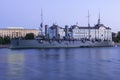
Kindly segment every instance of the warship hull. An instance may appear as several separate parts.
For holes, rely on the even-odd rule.
[[[75,41],[63,41],[65,40],[57,41],[47,41],[47,40],[40,42],[42,41],[36,40],[13,40],[12,39],[10,48],[13,49],[23,49],[27,48],[25,49],[36,48],[74,48],[78,47],[76,48],[83,47],[109,47],[114,46],[114,42],[112,41],[99,41],[101,42],[96,41],[92,42],[94,41],[86,41],[84,42],[79,40]]]

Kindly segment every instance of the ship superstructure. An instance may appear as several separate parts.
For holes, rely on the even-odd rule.
[[[43,23],[43,18],[41,18],[42,20],[40,27],[40,32],[38,36],[33,40],[26,40],[16,39],[11,41],[11,48],[58,48],[65,47],[63,48],[68,47],[66,48],[71,47],[95,47],[110,46],[114,46],[114,42],[112,40],[112,35],[111,28],[107,27],[103,24],[101,24],[100,19],[100,14],[99,16],[97,24],[93,26],[90,26],[89,19],[89,11],[88,14],[88,26],[86,27],[82,26],[78,26],[78,24],[70,26],[70,27],[66,25],[65,27],[62,27],[58,25],[54,24],[51,26],[50,27],[47,25],[44,26]],[[43,34],[43,28],[45,29]],[[43,16],[42,14],[41,17]]]
[[[50,27],[49,28],[46,24],[45,27],[45,35],[44,35],[46,39],[64,39],[64,40],[68,39],[73,40],[73,39],[77,40],[96,41],[112,41],[112,35],[111,28],[104,26],[104,24],[101,24],[98,19],[98,22],[95,26],[91,27],[87,26],[89,27],[80,26],[76,25],[73,25],[69,27],[66,25],[64,28],[59,26],[55,24],[54,24]]]

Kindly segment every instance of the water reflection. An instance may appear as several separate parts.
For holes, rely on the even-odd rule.
[[[7,78],[11,80],[20,80],[22,78],[23,80],[24,74],[24,65],[25,61],[24,63],[25,59],[24,54],[18,53],[14,53],[10,52],[9,54],[8,52],[8,58],[7,56],[8,62],[7,61],[8,65],[8,73],[6,74],[8,74]]]
[[[119,53],[120,49],[118,48],[111,47],[107,48],[83,48],[65,49],[34,49],[18,50],[0,49],[1,53],[0,54],[0,80],[116,80],[120,79],[119,75],[120,73],[120,67],[119,69],[120,63],[120,55]]]

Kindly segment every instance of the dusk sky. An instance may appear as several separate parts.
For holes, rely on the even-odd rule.
[[[88,11],[89,9],[90,17],[90,22],[91,26],[92,26],[97,23],[99,12],[100,10],[101,16],[101,23],[102,23],[107,26],[111,27],[114,32],[120,31],[120,0],[0,0],[0,28],[15,27],[35,28],[38,28],[40,24],[41,20],[41,8],[43,9],[44,23],[44,24],[48,24],[50,26],[54,23],[64,27],[66,25],[72,25],[76,24],[77,21],[79,26],[87,26],[87,19]]]

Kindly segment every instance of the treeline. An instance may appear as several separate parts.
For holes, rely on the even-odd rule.
[[[0,35],[0,44],[4,44],[2,45],[6,44],[10,44],[11,38],[8,36],[1,37]],[[120,42],[120,32],[116,33],[113,32],[112,34],[112,38],[114,42]],[[34,33],[28,33],[28,35],[27,33],[25,37],[18,37],[22,39],[30,40],[35,38]]]
[[[112,33],[112,38],[114,42],[120,42],[120,32],[116,33]]]
[[[10,44],[10,37],[8,36],[4,36],[6,37],[0,37],[0,44]]]
[[[15,39],[13,38],[11,38],[8,36],[1,37],[0,35],[0,44],[5,45],[6,44],[10,44],[11,39]],[[30,40],[35,38],[34,33],[28,33],[28,35],[27,33],[25,37],[18,37],[22,39]],[[17,39],[19,38],[14,38]]]

